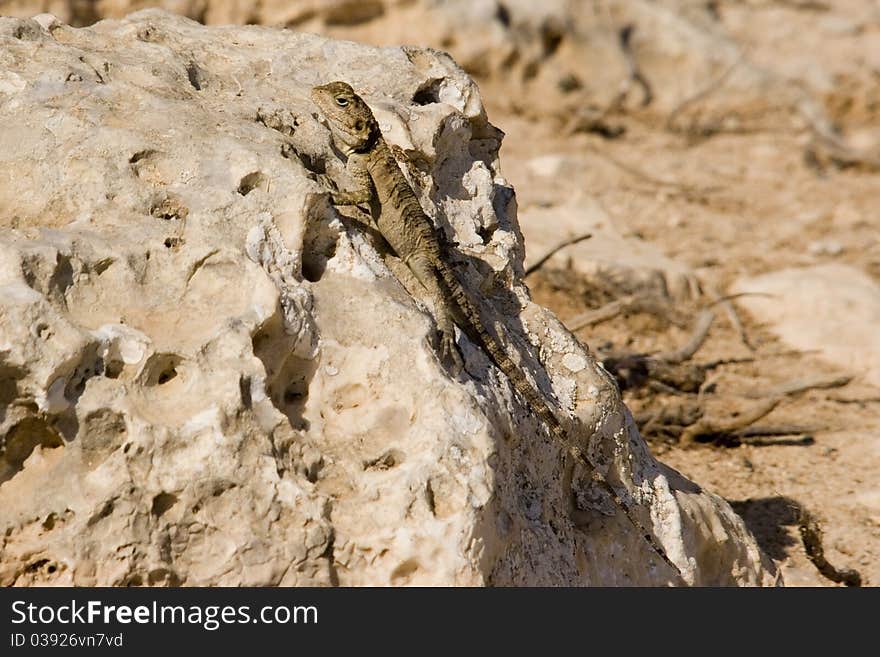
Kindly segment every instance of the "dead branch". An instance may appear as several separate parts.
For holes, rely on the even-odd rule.
[[[714,318],[712,311],[704,310],[698,317],[692,335],[684,345],[676,350],[655,355],[637,354],[607,355],[602,360],[604,368],[615,377],[622,390],[646,387],[657,392],[677,395],[698,392],[705,381],[706,368],[701,365],[686,363],[704,343]],[[623,311],[627,306],[607,304],[600,309],[603,314],[603,319]],[[595,320],[600,317],[594,312],[588,316],[582,315],[569,324],[571,330],[584,326],[584,320]]]
[[[848,398],[833,396],[829,396],[827,400],[845,404],[857,404],[861,406],[873,403],[880,403],[880,397],[854,398]]]
[[[567,327],[573,332],[585,327],[594,325],[613,318],[617,316],[632,306],[636,299],[636,295],[627,295],[627,296],[616,299],[596,309],[588,311],[576,316],[570,320],[566,322]]]
[[[747,436],[737,435],[736,440],[729,442],[730,446],[737,446],[742,443],[746,443],[751,446],[756,447],[779,446],[811,446],[815,444],[815,439],[812,435],[806,434],[796,438],[784,437],[794,434],[780,434],[779,437],[774,437],[774,434],[769,434],[770,437],[766,434],[755,436]]]
[[[778,397],[796,394],[811,389],[827,389],[841,387],[847,385],[854,377],[847,375],[830,378],[826,377],[820,377],[786,382],[763,390],[760,389],[746,392],[745,396],[749,398],[756,399],[771,397]]]
[[[709,421],[699,429],[700,433],[689,435],[685,433],[703,417],[701,404],[687,401],[656,411],[648,411],[635,414],[634,418],[641,434],[646,437],[677,440],[685,442],[704,435],[713,438],[715,443],[724,446],[737,446],[744,442],[757,447],[777,445],[790,446],[807,446],[815,444],[814,433],[825,429],[798,425],[765,425],[753,424],[727,432],[703,433],[708,425],[718,430],[718,422]],[[766,407],[755,410],[751,417],[766,411]],[[747,421],[751,418],[738,419],[737,424]],[[799,436],[794,439],[789,436]]]
[[[769,298],[776,298],[776,295],[759,292],[742,292],[719,296],[716,294],[717,298],[708,305],[710,308],[716,305],[729,301],[735,300],[740,298],[753,296]]]
[[[698,438],[703,436],[720,438],[729,437],[736,437],[737,432],[756,422],[774,410],[781,400],[777,398],[761,402],[748,412],[736,417],[722,419],[706,417],[702,417],[696,422],[686,428],[681,435],[681,443],[686,444],[693,444]]]
[[[624,296],[613,300],[596,309],[593,309],[577,315],[564,322],[571,332],[612,319],[623,313],[640,312],[648,313],[664,319],[677,326],[686,325],[666,300],[656,294],[646,293],[638,293]]]
[[[641,412],[634,414],[634,419],[643,436],[662,434],[666,434],[676,439],[685,428],[698,420],[702,415],[701,406],[688,398],[678,403],[665,406],[655,410]]]
[[[646,107],[653,101],[654,95],[651,85],[642,73],[632,47],[632,37],[635,30],[635,25],[627,24],[618,31],[619,44],[628,68],[628,74],[615,98],[611,102],[606,113],[618,111],[622,108],[634,84],[638,85],[642,89],[643,95],[641,107]]]
[[[715,317],[714,313],[709,310],[703,310],[698,317],[692,335],[686,344],[674,351],[658,354],[653,358],[670,363],[681,363],[691,358],[702,345],[705,341]]]
[[[720,296],[713,288],[712,292],[716,299],[710,303],[708,307],[710,308],[716,305],[720,305],[724,311],[730,324],[738,334],[742,343],[751,351],[756,351],[756,347],[750,341],[736,309],[732,301],[743,296],[772,296],[761,293],[751,293],[747,292],[731,294]]]
[[[737,431],[736,434],[741,437],[762,436],[777,436],[815,433],[826,429],[801,425],[760,425],[754,424]]]
[[[659,393],[677,396],[686,395],[688,392],[658,380],[652,379],[648,381],[647,385],[649,389]]]
[[[736,309],[733,303],[728,300],[722,300],[720,303],[730,323],[739,336],[741,342],[751,351],[755,351],[756,348],[750,341]]]
[[[753,357],[737,357],[717,359],[703,364],[703,367],[707,370],[717,369],[719,366],[733,364],[752,363],[760,360],[756,357],[752,356]]]
[[[717,369],[719,366],[731,364],[753,363],[759,360],[765,360],[773,358],[799,357],[809,353],[813,353],[818,350],[803,351],[799,350],[785,350],[781,351],[765,353],[758,356],[734,357],[716,359],[700,365],[707,370]],[[879,397],[876,401],[880,401]]]
[[[592,237],[592,233],[586,233],[568,239],[561,242],[552,248],[533,264],[525,270],[524,277],[527,277],[533,273],[546,263],[551,257],[563,249]]]
[[[705,369],[698,364],[669,362],[643,354],[624,354],[620,356],[609,355],[601,357],[603,366],[615,379],[622,390],[648,387],[656,392],[678,395],[698,392],[705,380]]]

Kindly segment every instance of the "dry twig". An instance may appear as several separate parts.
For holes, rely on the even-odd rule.
[[[525,270],[524,277],[526,277],[538,270],[542,266],[554,255],[563,249],[592,237],[592,233],[587,233],[564,240],[552,248],[534,263]]]
[[[760,389],[747,392],[744,395],[749,398],[756,399],[771,397],[778,397],[796,394],[811,389],[827,389],[841,387],[847,385],[854,377],[847,375],[829,378],[827,377],[820,377],[786,382],[763,390]]]
[[[815,433],[825,429],[814,427],[809,427],[801,425],[751,425],[736,432],[737,436],[744,438],[759,436],[780,436]]]
[[[585,327],[594,325],[613,318],[624,312],[633,305],[637,299],[637,295],[628,295],[617,299],[616,299],[596,309],[591,310],[578,315],[566,322],[567,327],[573,332]]]
[[[873,403],[880,403],[880,397],[853,398],[849,398],[833,396],[829,396],[827,399],[834,402],[845,404],[857,404],[862,406]]]
[[[687,343],[678,349],[673,351],[659,354],[653,358],[675,364],[683,362],[690,359],[702,345],[705,341],[715,317],[714,313],[709,310],[703,310],[697,319],[693,333]]]
[[[623,83],[619,92],[610,104],[606,113],[618,111],[622,108],[634,83],[642,89],[643,95],[641,106],[646,107],[653,101],[654,95],[651,85],[642,73],[632,48],[632,37],[636,27],[632,24],[627,24],[618,31],[619,44],[627,65],[629,75]]]
[[[700,437],[735,437],[738,431],[743,429],[764,417],[774,410],[781,400],[777,398],[761,402],[748,412],[736,417],[722,419],[702,417],[683,431],[680,439],[683,444],[692,444]]]

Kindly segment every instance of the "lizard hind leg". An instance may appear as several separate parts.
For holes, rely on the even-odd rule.
[[[440,334],[440,357],[442,362],[451,366],[453,375],[457,376],[462,370],[464,366],[462,358],[455,341],[453,314],[453,309],[447,294],[440,283],[439,273],[428,256],[420,254],[414,254],[406,259],[406,264],[428,293],[435,308],[437,326]]]

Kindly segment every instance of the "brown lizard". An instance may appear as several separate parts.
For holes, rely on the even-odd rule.
[[[495,364],[511,382],[514,388],[547,426],[551,435],[575,458],[587,466],[593,480],[604,489],[657,554],[677,572],[681,573],[652,535],[641,526],[628,503],[624,501],[581,448],[569,441],[562,425],[546,401],[511,359],[501,345],[483,326],[478,310],[443,257],[443,244],[432,222],[425,213],[416,195],[400,168],[369,107],[346,82],[338,81],[312,88],[311,96],[327,123],[334,144],[347,158],[346,169],[357,185],[355,190],[330,192],[333,205],[369,205],[371,216],[378,230],[427,291],[437,311],[436,319],[441,339],[441,360],[453,363],[456,371],[461,370],[461,358],[456,346],[454,333],[455,317],[465,333],[481,345]]]

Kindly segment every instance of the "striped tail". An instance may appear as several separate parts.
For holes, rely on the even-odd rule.
[[[645,529],[636,517],[632,507],[618,493],[601,473],[586,453],[579,447],[569,440],[563,427],[545,399],[528,380],[520,368],[516,366],[499,343],[484,327],[477,309],[449,267],[440,261],[436,267],[457,306],[465,317],[468,324],[491,359],[510,381],[514,388],[525,400],[529,408],[533,410],[547,426],[552,438],[572,456],[591,471],[591,479],[603,489],[620,509],[628,520],[661,559],[683,578],[683,573],[671,560],[652,534]]]

